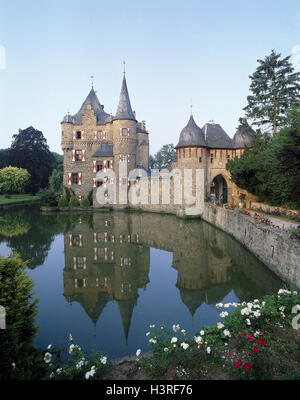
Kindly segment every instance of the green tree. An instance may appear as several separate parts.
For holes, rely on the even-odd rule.
[[[4,168],[4,167],[8,166],[8,160],[7,162],[9,151],[9,149],[0,149],[0,169]]]
[[[300,120],[300,106],[287,113],[287,121],[288,127],[281,129],[276,136],[271,137],[265,134],[257,133],[254,135],[253,146],[252,150],[246,148],[241,157],[227,162],[226,168],[230,171],[233,181],[240,187],[256,195],[262,200],[278,206],[284,205],[294,208],[300,207],[300,195],[299,191],[300,171],[300,125],[298,121]]]
[[[30,175],[27,170],[21,168],[13,167],[9,166],[0,170],[0,191],[6,193],[23,193],[26,186],[30,180]]]
[[[0,257],[0,304],[5,308],[6,316],[6,329],[0,330],[0,379],[35,379],[43,377],[46,371],[45,364],[43,361],[43,351],[34,349],[34,339],[37,332],[37,328],[34,323],[37,312],[37,300],[33,300],[33,290],[34,284],[31,278],[28,277],[25,272],[26,265],[17,254],[12,254],[7,258]]]
[[[257,60],[259,65],[254,73],[249,78],[251,79],[250,90],[252,94],[247,97],[248,105],[244,108],[247,117],[251,119],[253,124],[275,135],[279,128],[286,126],[287,120],[287,111],[300,104],[300,73],[296,73],[290,61],[290,56],[283,58],[272,49],[271,55],[266,56],[264,60]]]
[[[176,152],[173,144],[166,144],[152,157],[151,155],[150,158],[150,167],[160,169],[167,168],[171,166],[172,162],[176,161]]]
[[[49,178],[49,188],[56,192],[56,193],[60,194],[62,193],[63,181],[63,171],[58,169],[54,169],[51,174]]]
[[[40,188],[44,188],[48,186],[49,177],[53,168],[55,162],[53,154],[50,151],[45,138],[42,132],[35,129],[32,126],[24,130],[19,129],[19,133],[13,136],[13,141],[9,153],[8,160],[11,165],[27,169],[31,176],[30,184],[27,187],[27,191],[35,195]]]

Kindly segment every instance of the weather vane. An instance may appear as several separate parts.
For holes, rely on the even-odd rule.
[[[125,64],[126,64],[124,60],[123,62],[123,66],[124,64],[123,70],[124,78],[125,76],[125,71],[126,73],[125,68]]]
[[[193,115],[193,111],[192,108],[193,110],[192,97],[190,100],[192,101],[190,101],[191,115]]]
[[[94,76],[89,77],[91,78],[91,82],[92,88],[93,90],[93,82]]]

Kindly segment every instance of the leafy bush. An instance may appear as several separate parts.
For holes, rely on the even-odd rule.
[[[69,203],[70,208],[71,207],[75,207],[79,206],[79,202],[76,196],[72,195],[74,196],[71,196]]]
[[[66,207],[68,206],[68,202],[66,197],[64,196],[60,196],[59,200],[58,201],[58,207]]]
[[[80,206],[83,207],[89,207],[90,205],[90,203],[87,197],[83,196],[80,202]]]
[[[57,202],[58,194],[52,189],[47,188],[43,189],[39,189],[41,190],[37,193],[40,197],[41,204],[44,206],[57,206]]]
[[[25,186],[29,183],[30,179],[30,175],[26,169],[9,166],[0,170],[0,191],[6,193],[23,193]]]

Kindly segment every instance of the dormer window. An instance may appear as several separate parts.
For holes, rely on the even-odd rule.
[[[81,131],[76,131],[76,139],[81,139],[82,138],[82,134]]]

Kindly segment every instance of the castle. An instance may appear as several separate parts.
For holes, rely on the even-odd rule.
[[[93,192],[93,205],[97,207],[96,192],[98,186],[116,185],[116,188],[131,185],[129,179],[119,176],[119,163],[126,163],[128,172],[136,168],[149,174],[149,134],[146,128],[145,121],[138,122],[135,113],[132,109],[124,73],[118,107],[115,116],[105,112],[104,107],[100,102],[93,87],[78,112],[74,115],[67,114],[62,121],[62,137],[61,144],[64,156],[63,166],[64,170],[63,185],[72,189],[79,199]],[[226,164],[229,159],[242,156],[245,146],[251,147],[251,129],[239,128],[232,140],[226,133],[219,124],[212,122],[206,123],[202,129],[196,124],[191,113],[189,121],[180,134],[179,141],[176,147],[177,161],[173,163],[172,167],[180,170],[189,169],[202,169],[204,174],[204,200],[216,199],[222,203],[237,205],[242,197],[248,200],[255,200],[254,196],[238,188],[230,179],[230,173],[226,169]],[[114,171],[114,178],[109,173],[99,180],[96,176],[98,171],[105,172]],[[168,211],[179,210],[175,205],[171,204]],[[152,208],[159,210],[158,206]]]

